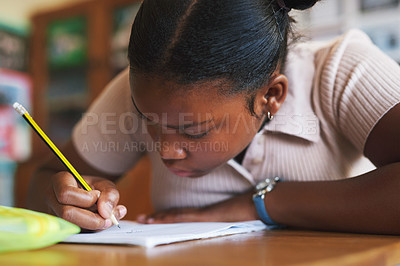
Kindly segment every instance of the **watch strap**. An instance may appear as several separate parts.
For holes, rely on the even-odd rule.
[[[271,219],[266,210],[265,201],[265,195],[273,190],[277,182],[279,182],[282,180],[278,177],[276,177],[272,179],[268,178],[256,185],[256,192],[253,196],[253,200],[258,215],[261,220],[272,229],[282,228],[286,227],[285,226],[278,224]]]
[[[260,195],[253,197],[253,201],[255,205],[256,210],[259,217],[263,222],[269,226],[274,226],[278,225],[270,218],[266,210],[264,201],[264,197],[263,197]]]

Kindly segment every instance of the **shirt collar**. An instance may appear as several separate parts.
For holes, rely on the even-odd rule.
[[[274,119],[265,125],[263,129],[263,133],[270,132],[282,133],[304,139],[311,142],[317,142],[320,138],[320,127],[318,118],[313,111],[311,99],[312,87],[315,69],[314,62],[314,51],[305,44],[299,44],[289,51],[286,65],[284,73],[288,79],[289,86],[287,96],[279,111],[275,114]]]

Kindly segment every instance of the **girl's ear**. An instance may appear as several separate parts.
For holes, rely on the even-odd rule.
[[[285,100],[287,95],[288,84],[288,80],[286,76],[282,74],[278,74],[272,78],[268,84],[263,87],[257,95],[257,100],[259,108],[260,107],[263,114],[271,113],[271,115],[275,115],[278,111]]]

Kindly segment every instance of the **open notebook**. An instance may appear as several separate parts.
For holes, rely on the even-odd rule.
[[[145,225],[129,221],[120,221],[120,229],[114,226],[106,230],[94,233],[83,233],[70,236],[62,242],[77,243],[106,244],[117,244],[138,245],[148,247],[153,247],[159,245],[182,241],[215,237],[262,230],[268,228],[265,224],[260,221],[234,222],[232,223],[208,222],[188,223],[160,224]]]

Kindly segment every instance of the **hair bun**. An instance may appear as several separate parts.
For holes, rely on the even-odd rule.
[[[284,0],[286,7],[290,9],[303,10],[310,8],[316,4],[319,0]]]

